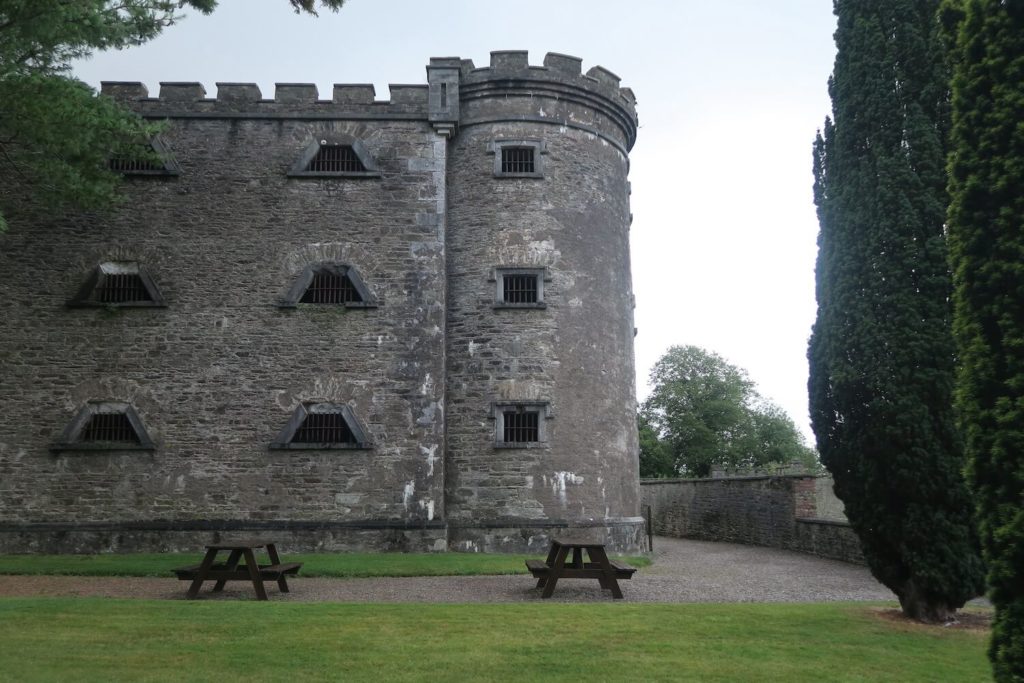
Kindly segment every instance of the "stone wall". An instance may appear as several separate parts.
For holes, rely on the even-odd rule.
[[[654,533],[674,537],[767,546],[808,553],[828,558],[863,564],[858,540],[843,517],[831,490],[831,478],[809,475],[777,475],[773,476],[742,476],[707,479],[654,479],[641,481],[642,505],[651,507]]]
[[[105,83],[103,91],[164,126],[159,145],[173,158],[174,174],[125,177],[123,204],[108,212],[84,213],[38,205],[16,178],[0,178],[0,194],[10,226],[0,243],[0,551],[177,548],[190,537],[195,547],[226,534],[270,533],[304,548],[536,550],[560,529],[587,528],[624,551],[638,547],[640,531],[629,254],[628,153],[636,134],[635,99],[612,73],[597,66],[582,74],[579,59],[553,54],[531,67],[524,52],[497,52],[483,69],[457,57],[431,60],[425,85],[391,86],[390,100],[375,101],[372,85],[337,85],[326,100],[309,84],[279,84],[270,100],[253,84],[219,83],[214,98],[199,83],[163,83],[155,98],[139,83]],[[132,407],[156,447],[111,450],[53,449],[76,414],[95,401]],[[317,402],[346,407],[370,437],[366,447],[330,450],[269,447],[300,405]],[[100,263],[141,263],[161,292],[165,307],[68,306]],[[343,264],[359,273],[375,307],[280,305],[303,270],[321,263]],[[544,444],[496,444],[495,402],[525,400],[545,403]],[[543,268],[545,307],[509,311],[495,306],[495,268]],[[372,172],[341,178],[302,173],[300,160],[327,142],[357,146]],[[536,178],[495,177],[496,142],[536,143],[545,172]]]
[[[117,522],[203,519],[242,524],[252,520],[389,520],[401,526],[443,516],[442,418],[444,345],[441,330],[444,325],[444,251],[441,214],[446,147],[425,123],[186,119],[174,121],[162,136],[181,168],[179,177],[126,179],[127,209],[108,215],[13,215],[0,258],[5,280],[0,312],[5,322],[0,400],[4,413],[0,453],[0,518],[5,522]],[[89,400],[124,401],[134,406],[157,448],[154,452],[49,452],[77,408]],[[368,451],[275,451],[267,448],[303,400],[349,404],[376,446]],[[70,308],[64,305],[99,262],[133,260],[145,265],[167,302],[166,308]],[[303,268],[317,262],[343,262],[357,269],[377,303],[376,308],[277,307]],[[381,167],[382,177],[326,180],[287,177],[286,172],[310,141],[339,133],[358,134]]]
[[[461,84],[460,129],[450,148],[448,243],[449,247],[448,384],[449,521],[466,527],[485,523],[497,529],[478,540],[460,529],[460,540],[501,549],[498,539],[520,535],[498,530],[501,526],[533,528],[556,524],[598,527],[609,541],[622,546],[624,529],[640,530],[633,341],[633,319],[629,253],[628,150],[634,133],[630,101],[612,97],[609,108],[595,107],[580,96],[579,86],[601,86],[619,94],[618,79],[602,73],[602,81],[581,75],[579,60],[546,58],[549,73],[542,82],[522,52],[505,52],[487,69],[470,70]],[[544,442],[527,449],[496,448],[494,402],[543,404]],[[496,308],[496,280],[502,269],[534,269],[543,279],[543,308]],[[538,167],[535,177],[499,177],[495,171],[502,140],[534,145]]]

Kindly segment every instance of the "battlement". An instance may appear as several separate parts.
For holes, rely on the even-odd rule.
[[[205,86],[198,82],[161,82],[157,97],[151,97],[147,86],[138,82],[102,82],[101,93],[128,104],[144,116],[161,117],[190,116],[253,116],[318,118],[373,118],[428,119],[437,127],[455,128],[459,121],[459,104],[466,100],[492,97],[499,98],[527,94],[540,97],[546,96],[599,110],[621,127],[631,144],[637,126],[636,99],[631,89],[620,87],[619,76],[600,66],[593,66],[584,74],[580,58],[553,52],[546,54],[542,65],[530,65],[527,51],[496,51],[491,53],[490,66],[477,68],[472,60],[455,57],[433,57],[427,67],[428,84],[390,84],[388,100],[377,100],[373,84],[335,84],[329,99],[322,97],[316,85],[308,83],[277,83],[272,99],[265,98],[259,86],[253,83],[217,82],[215,97],[209,97]]]
[[[472,84],[504,79],[547,80],[596,92],[626,108],[635,119],[636,98],[631,89],[620,87],[620,77],[601,66],[593,66],[584,74],[582,70],[582,59],[574,56],[553,52],[546,53],[542,65],[530,65],[527,50],[492,51],[489,66],[476,68],[472,60],[458,60],[464,87]],[[431,60],[431,66],[442,62],[449,62],[454,58],[436,58]]]
[[[489,67],[476,67],[471,60],[458,60],[459,78],[459,99],[464,115],[469,108],[471,118],[497,116],[495,111],[484,113],[485,102],[500,103],[507,115],[520,120],[542,119],[576,124],[584,122],[590,132],[611,134],[628,150],[635,140],[637,127],[636,98],[630,89],[621,87],[619,77],[604,67],[594,66],[584,73],[581,58],[552,52],[546,54],[542,65],[530,65],[527,51],[492,51]],[[431,60],[431,68],[456,67],[453,57]],[[618,134],[612,134],[613,128],[618,128]]]
[[[204,84],[197,82],[161,82],[158,97],[151,97],[145,84],[138,82],[114,82],[104,81],[101,85],[101,93],[131,105],[143,114],[206,113],[296,113],[298,109],[310,114],[340,115],[346,113],[409,114],[427,115],[428,85],[391,84],[389,100],[376,100],[375,87],[371,84],[335,84],[330,99],[321,99],[317,85],[308,83],[276,83],[273,99],[265,99],[259,85],[252,83],[216,82],[216,97],[208,97]]]

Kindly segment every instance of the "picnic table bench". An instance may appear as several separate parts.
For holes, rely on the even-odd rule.
[[[182,567],[172,570],[180,580],[192,581],[187,594],[188,599],[195,598],[204,582],[211,580],[216,582],[211,592],[221,592],[226,582],[236,580],[247,580],[252,582],[258,600],[268,600],[264,580],[276,581],[281,592],[289,592],[286,576],[296,576],[303,563],[285,563],[281,561],[274,542],[263,540],[246,540],[206,545],[207,553],[200,564]],[[254,550],[258,548],[265,548],[271,564],[260,564],[256,561]],[[215,562],[216,556],[223,551],[229,551],[228,559],[222,563]],[[244,558],[244,564],[238,564]]]
[[[550,598],[559,579],[574,578],[597,579],[601,588],[611,590],[614,599],[622,599],[623,595],[618,584],[618,579],[630,579],[637,569],[624,562],[609,559],[605,551],[605,544],[584,540],[552,539],[548,555],[546,560],[527,560],[526,565],[533,577],[539,579],[535,587],[544,588],[541,598]],[[589,561],[583,561],[584,551]],[[567,561],[571,552],[572,559]]]

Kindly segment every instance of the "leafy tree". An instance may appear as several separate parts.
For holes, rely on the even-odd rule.
[[[694,346],[674,346],[667,351],[651,370],[650,379],[654,389],[640,411],[641,476],[709,476],[713,466],[740,468],[757,468],[772,463],[788,463],[795,459],[810,463],[815,461],[814,452],[805,446],[796,426],[781,409],[760,397],[745,371],[730,364],[719,355]]]
[[[962,445],[953,414],[954,349],[950,324],[950,284],[943,224],[945,209],[944,139],[948,128],[948,83],[936,13],[939,0],[835,0],[837,54],[829,89],[835,113],[815,142],[815,196],[820,226],[817,283],[818,312],[809,347],[811,419],[822,461],[834,476],[836,490],[874,576],[896,594],[906,615],[924,621],[943,621],[982,590],[983,571],[971,517],[971,502],[962,474]]]
[[[674,460],[671,452],[666,443],[661,440],[655,427],[651,425],[646,416],[641,412],[638,416],[640,472],[641,478],[663,478],[677,476]]]
[[[763,398],[755,402],[750,412],[750,426],[743,449],[747,452],[758,454],[758,466],[774,463],[788,464],[796,462],[800,463],[806,472],[817,472],[820,468],[817,453],[805,445],[804,438],[794,422],[784,410],[773,402]]]
[[[987,564],[990,595],[996,609],[990,655],[997,681],[1024,681],[1024,127],[1020,118],[1024,107],[1024,3],[1018,1],[968,0],[947,6],[946,17],[957,30],[950,164],[951,203],[948,215],[950,252],[954,273],[955,330],[961,362],[957,396],[969,456],[968,477],[975,494],[979,530]]]
[[[0,0],[0,172],[32,188],[39,200],[50,202],[71,202],[83,208],[103,207],[114,200],[119,177],[105,167],[112,156],[149,156],[148,141],[157,129],[68,75],[71,60],[84,57],[97,50],[121,49],[149,41],[182,17],[175,12],[187,6],[208,14],[218,5],[215,0]],[[289,0],[295,11],[315,14],[316,0]],[[322,6],[337,11],[345,0],[321,0]],[[0,205],[0,232],[6,227]]]

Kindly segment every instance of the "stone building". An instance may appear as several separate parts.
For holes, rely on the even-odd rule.
[[[539,550],[558,530],[583,528],[622,549],[637,548],[640,535],[630,262],[628,156],[637,128],[634,94],[601,66],[581,74],[581,59],[550,53],[542,66],[529,66],[525,52],[495,52],[485,69],[459,58],[434,58],[427,67],[428,85],[391,85],[389,101],[377,101],[371,85],[339,85],[324,99],[313,84],[279,84],[270,100],[254,84],[218,83],[214,98],[199,83],[163,83],[156,98],[139,83],[104,83],[102,91],[166,127],[154,144],[164,164],[116,158],[111,165],[125,174],[126,201],[111,213],[59,215],[26,199],[8,215],[11,228],[0,239],[0,551],[191,548],[219,534],[270,534],[292,549]],[[7,182],[1,192],[22,192]]]

